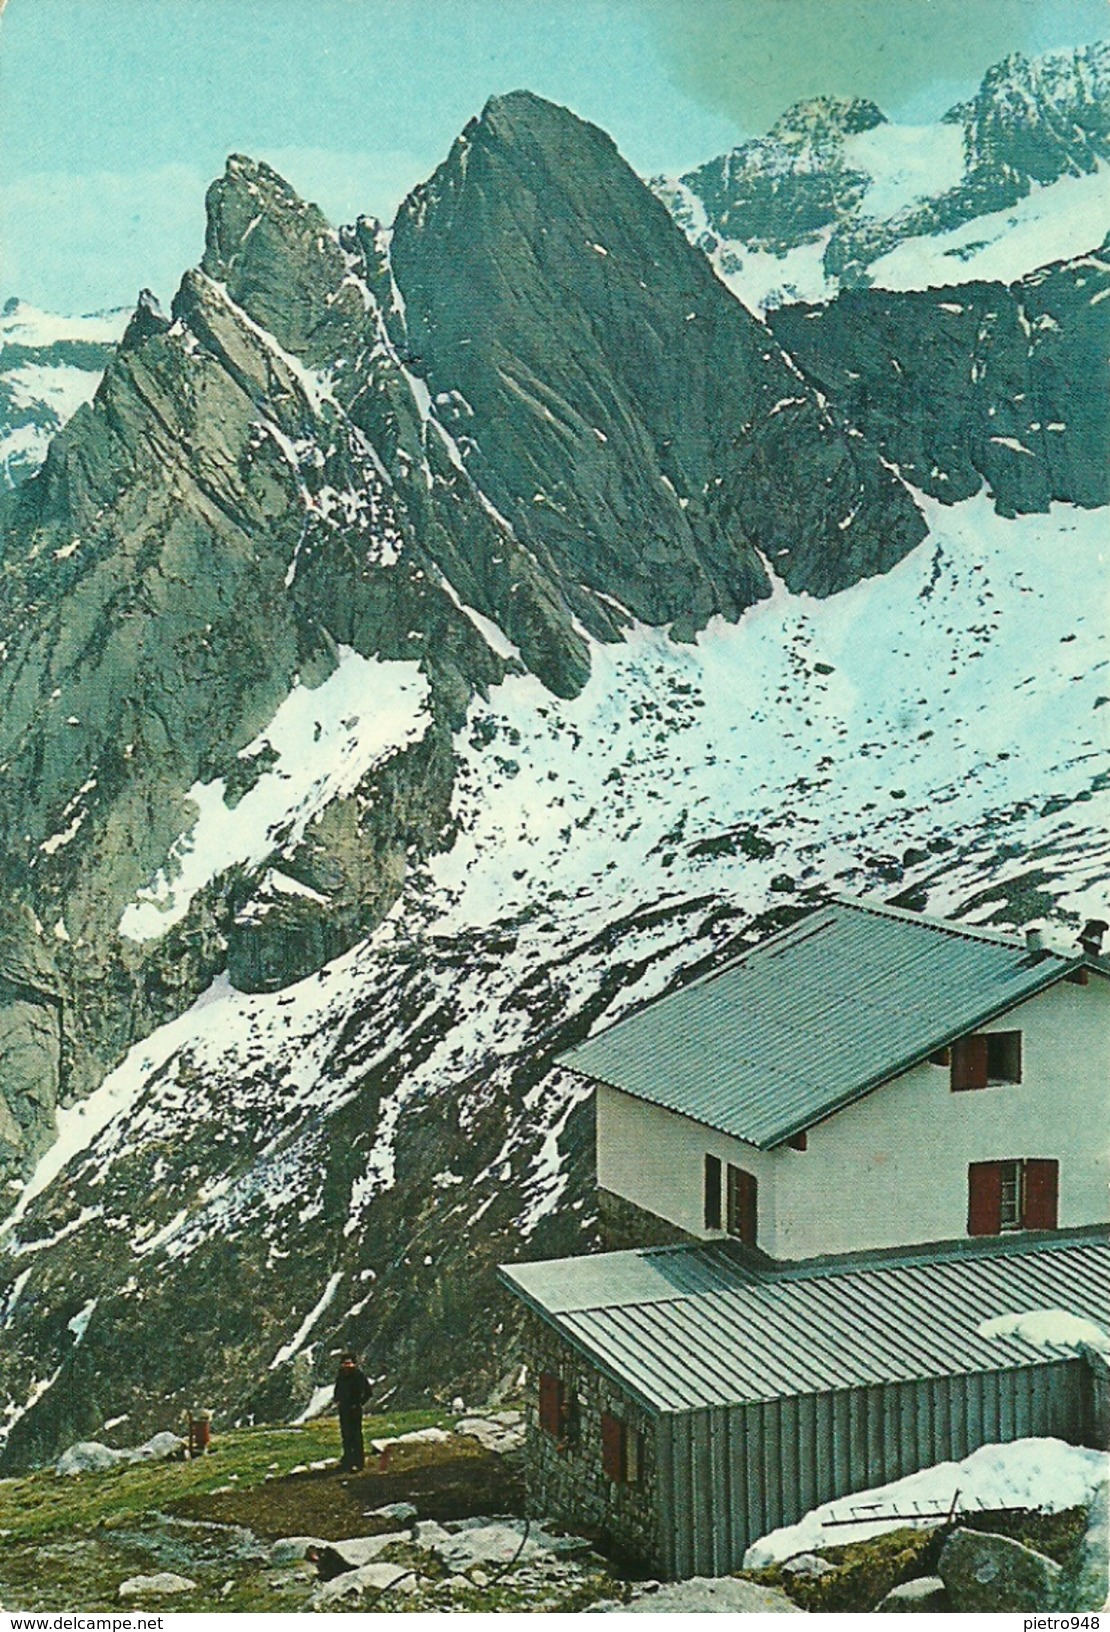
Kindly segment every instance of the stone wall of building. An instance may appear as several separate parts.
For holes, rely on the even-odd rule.
[[[635,1248],[676,1245],[692,1242],[697,1238],[621,1196],[599,1187],[597,1193],[599,1228],[602,1250],[611,1251]]]
[[[549,1517],[596,1541],[619,1560],[650,1571],[658,1568],[659,1544],[656,1509],[656,1463],[655,1420],[537,1317],[528,1313],[524,1334],[524,1353],[529,1373],[526,1452],[528,1512],[536,1517]],[[601,1415],[606,1412],[623,1421],[639,1436],[639,1473],[635,1483],[615,1483],[602,1467]],[[575,1430],[558,1440],[539,1425],[539,1377],[544,1372],[557,1376],[577,1405]]]

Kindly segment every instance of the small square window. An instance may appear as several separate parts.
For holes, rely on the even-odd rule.
[[[1022,1035],[1019,1030],[995,1033],[976,1033],[960,1039],[951,1046],[951,1087],[953,1091],[982,1089],[992,1085],[1020,1083],[1022,1079]]]
[[[987,1034],[987,1074],[989,1083],[1020,1083],[1022,1078],[1022,1035],[1020,1030]]]

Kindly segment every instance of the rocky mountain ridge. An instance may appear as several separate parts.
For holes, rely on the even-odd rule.
[[[381,1355],[382,1393],[414,1398],[494,1382],[513,1354],[489,1271],[497,1257],[568,1250],[591,1241],[591,1125],[583,1088],[552,1060],[591,1028],[843,886],[1007,923],[1051,912],[1066,935],[1107,882],[1095,812],[1107,786],[1099,748],[1098,512],[1057,505],[1040,489],[992,508],[981,495],[946,508],[898,475],[924,410],[879,392],[871,423],[814,350],[811,373],[725,290],[602,133],[526,93],[492,101],[386,231],[366,219],[336,231],[266,166],[235,156],[209,193],[206,250],[165,315],[143,298],[95,396],[55,439],[41,473],[0,504],[0,763],[6,893],[0,929],[0,1043],[7,1116],[0,1128],[15,1208],[0,1238],[0,1385],[6,1466],[32,1463],[126,1409],[142,1430],[145,1398],[282,1417],[305,1409],[338,1341]],[[885,313],[817,314],[835,363],[867,356],[893,376]],[[1062,371],[1088,346],[1082,299],[1063,310]],[[977,356],[1011,374],[1008,330],[977,337]]]
[[[1006,260],[1005,282],[1058,256],[1091,250],[1097,234],[1075,242],[1075,230],[1106,220],[1110,158],[1110,41],[1031,59],[1015,53],[987,70],[977,94],[928,128],[894,126],[874,104],[856,99],[822,98],[790,109],[768,132],[674,180],[658,177],[652,184],[687,233],[708,253],[723,280],[753,308],[830,298],[839,290],[877,285],[897,290],[999,275],[999,260]],[[1014,234],[1014,227],[1034,228],[1043,214],[1046,230]]]
[[[431,181],[402,208],[390,242],[366,220],[337,234],[269,168],[235,156],[209,193],[205,259],[184,277],[169,317],[143,297],[91,405],[80,409],[53,443],[41,473],[10,497],[1,602],[0,745],[12,896],[39,922],[68,997],[63,1069],[69,1094],[96,1081],[124,1048],[228,966],[247,987],[296,979],[370,930],[396,898],[408,856],[448,842],[452,744],[470,698],[522,664],[557,695],[574,695],[588,677],[587,639],[613,639],[638,618],[690,635],[716,613],[732,618],[771,591],[767,564],[790,585],[823,595],[894,562],[923,537],[924,523],[907,489],[800,376],[764,328],[729,297],[600,131],[525,94],[494,100]],[[174,887],[204,828],[191,813],[221,791],[223,806],[264,819],[290,769],[271,740],[287,703],[362,659],[393,703],[390,665],[406,665],[425,703],[391,741],[363,707],[349,748],[360,774],[314,787],[311,819],[287,819]],[[49,1104],[46,1054],[37,1042],[8,1096]],[[51,1135],[46,1119],[8,1157],[25,1175]],[[786,475],[801,462],[811,479],[795,487]]]
[[[876,289],[844,291],[824,307],[784,306],[768,314],[773,332],[806,373],[917,489],[954,503],[973,494],[986,484],[1004,514],[1047,509],[1054,500],[1093,507],[1110,503],[1110,392],[1107,388],[1107,343],[1110,338],[1110,236],[1098,251],[1045,267],[1010,285],[974,281],[941,291],[895,292]]]

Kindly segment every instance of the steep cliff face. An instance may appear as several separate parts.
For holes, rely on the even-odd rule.
[[[1014,284],[974,283],[925,292],[850,291],[823,307],[786,306],[770,314],[772,331],[808,374],[914,486],[951,503],[967,497],[986,484],[1003,514],[1044,510],[1055,500],[1096,507],[1110,501],[1110,394],[1106,360],[1110,333],[1110,244],[1100,251],[1046,268]]]
[[[460,138],[444,166],[403,205],[394,229],[391,263],[406,305],[408,341],[435,397],[456,412],[464,463],[515,529],[567,583],[595,592],[575,602],[588,628],[611,632],[613,597],[635,618],[692,632],[716,612],[731,617],[767,593],[766,559],[791,586],[822,595],[891,565],[921,538],[924,526],[908,496],[866,446],[853,442],[754,319],[726,295],[702,256],[686,244],[602,131],[523,93],[494,100]],[[808,475],[803,485],[784,479],[801,466]]]
[[[183,278],[168,317],[144,294],[96,393],[55,439],[41,474],[9,497],[1,595],[0,746],[7,873],[48,933],[68,1002],[69,1093],[81,1094],[127,1046],[227,967],[240,986],[274,988],[306,974],[371,930],[397,897],[409,858],[451,840],[452,737],[472,696],[523,664],[556,695],[574,695],[588,676],[586,632],[612,639],[634,617],[690,634],[718,611],[732,618],[770,590],[766,562],[791,585],[823,595],[898,561],[925,530],[907,490],[819,399],[762,327],[732,300],[602,133],[534,97],[495,100],[386,234],[366,219],[338,232],[266,166],[235,155],[209,193],[205,258]],[[297,734],[312,694],[330,686],[353,691],[343,774],[327,768],[337,743]]]

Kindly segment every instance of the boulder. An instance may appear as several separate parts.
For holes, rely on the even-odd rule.
[[[493,1417],[466,1417],[458,1421],[455,1432],[474,1438],[486,1449],[499,1453],[515,1450],[523,1445],[525,1436],[524,1424],[520,1413],[505,1412]]]
[[[394,1531],[371,1536],[346,1538],[331,1544],[332,1548],[347,1562],[350,1568],[357,1569],[377,1559],[382,1552],[390,1546],[402,1542],[408,1542],[410,1538],[408,1531]]]
[[[1110,1483],[1104,1481],[1095,1491],[1088,1513],[1087,1529],[1077,1551],[1077,1556],[1062,1578],[1055,1607],[1065,1612],[1076,1613],[1104,1608],[1110,1594],[1110,1493]]]
[[[417,1517],[417,1508],[410,1503],[402,1501],[365,1511],[365,1517],[382,1519],[394,1522],[398,1524],[405,1524]]]
[[[186,1443],[180,1436],[164,1430],[137,1447],[114,1449],[99,1442],[78,1442],[65,1451],[56,1464],[56,1472],[64,1476],[90,1472],[101,1472],[118,1465],[144,1461],[164,1460],[184,1454]]]
[[[197,1582],[172,1572],[160,1572],[152,1575],[141,1575],[130,1578],[122,1583],[119,1588],[119,1598],[124,1599],[140,1597],[167,1597],[186,1593],[197,1589]]]
[[[697,1578],[666,1584],[652,1592],[636,1597],[626,1605],[613,1604],[608,1612],[672,1613],[803,1612],[783,1592],[748,1581],[730,1577],[716,1578]]]
[[[161,1431],[141,1445],[122,1453],[131,1461],[164,1460],[183,1455],[187,1447],[186,1441],[180,1436],[169,1431]]]
[[[451,1543],[451,1533],[435,1520],[427,1520],[416,1523],[411,1534],[416,1545],[426,1548],[438,1548]]]
[[[64,1451],[55,1466],[56,1473],[63,1476],[77,1475],[88,1472],[102,1472],[129,1459],[126,1452],[113,1449],[99,1442],[78,1442]]]
[[[533,1521],[525,1531],[525,1521],[516,1519],[479,1519],[460,1524],[456,1530],[433,1539],[431,1530],[425,1531],[421,1544],[434,1550],[453,1571],[471,1570],[476,1566],[498,1567],[510,1563],[531,1563],[552,1555],[573,1556],[591,1552],[591,1544],[582,1537],[548,1532],[540,1523]]]
[[[309,1551],[326,1547],[330,1544],[321,1538],[302,1536],[292,1536],[276,1539],[269,1548],[268,1561],[272,1564],[286,1564],[304,1560]]]
[[[910,1580],[892,1588],[876,1607],[877,1612],[939,1612],[948,1609],[948,1598],[943,1580],[938,1576],[927,1576]]]
[[[368,1563],[353,1571],[341,1575],[321,1586],[313,1595],[312,1606],[318,1610],[337,1606],[356,1607],[365,1599],[369,1608],[384,1593],[394,1589],[408,1593],[415,1591],[419,1579],[408,1567],[385,1563]]]
[[[836,1566],[814,1553],[802,1553],[782,1563],[781,1572],[784,1577],[795,1578],[813,1579],[831,1573],[835,1573]]]
[[[1056,1604],[1062,1568],[1043,1555],[1008,1538],[990,1533],[958,1528],[945,1542],[937,1569],[947,1591],[951,1610],[976,1612],[1024,1612],[1050,1609]]]

